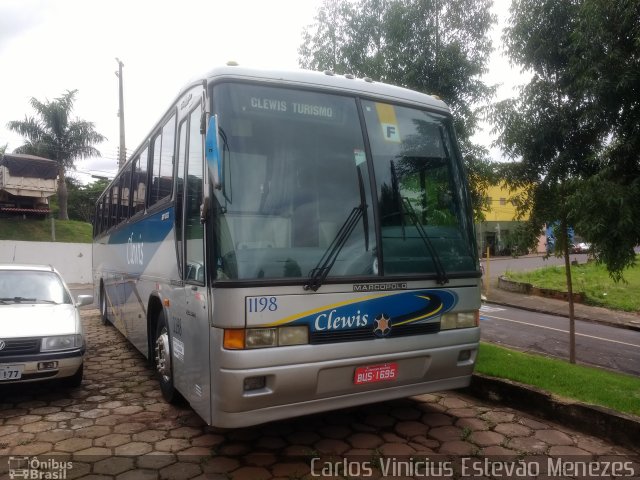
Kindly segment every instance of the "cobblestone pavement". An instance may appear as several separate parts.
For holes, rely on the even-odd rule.
[[[209,427],[188,407],[173,407],[163,401],[155,380],[142,355],[127,343],[115,328],[101,325],[97,310],[85,310],[82,315],[88,344],[83,385],[77,389],[67,389],[53,385],[0,387],[0,477],[9,477],[8,455],[72,460],[72,468],[66,471],[66,478],[152,478],[185,479],[189,478],[282,479],[311,478],[319,475],[343,478],[339,470],[319,470],[329,463],[313,463],[313,458],[356,459],[360,465],[385,458],[418,459],[477,455],[484,456],[518,455],[498,458],[524,459],[528,456],[631,455],[630,446],[617,446],[510,409],[484,403],[456,392],[446,392],[234,430],[221,430]],[[347,472],[352,477],[365,476],[369,470]],[[372,476],[384,476],[380,469],[373,469]],[[415,477],[424,478],[426,474],[418,472]]]

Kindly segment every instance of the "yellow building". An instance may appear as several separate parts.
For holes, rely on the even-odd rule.
[[[526,215],[523,219],[516,221],[516,208],[511,199],[521,192],[520,190],[511,191],[504,183],[499,185],[490,186],[486,192],[490,202],[490,208],[484,210],[485,220],[476,224],[477,242],[483,257],[489,248],[490,255],[509,255],[523,253],[519,248],[513,234],[520,221],[529,219]],[[543,235],[538,243],[537,252],[541,253],[545,252],[545,239]]]
[[[502,185],[490,186],[486,193],[489,198],[490,204],[491,206],[489,210],[484,210],[485,218],[485,222],[513,222],[516,215],[516,208],[511,201],[511,197],[518,194],[518,191],[512,192],[503,184]]]

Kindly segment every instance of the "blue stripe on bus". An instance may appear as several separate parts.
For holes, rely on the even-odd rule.
[[[129,276],[137,276],[143,273],[150,263],[163,242],[170,235],[174,228],[174,207],[169,207],[150,216],[123,226],[108,237],[108,245],[113,246],[120,246],[124,247],[122,254],[128,266],[127,268]],[[174,243],[174,237],[169,240]]]
[[[110,235],[108,244],[119,244],[128,243],[131,239],[133,243],[142,241],[146,244],[153,244],[157,245],[164,240],[174,227],[174,208],[171,206],[139,221],[132,223]]]

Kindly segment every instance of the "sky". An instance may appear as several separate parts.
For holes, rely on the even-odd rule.
[[[232,59],[245,66],[291,69],[298,68],[298,48],[301,43],[303,29],[312,23],[322,0],[171,0],[0,0],[0,146],[8,144],[7,153],[23,144],[22,137],[6,128],[7,123],[33,114],[29,101],[32,96],[41,101],[54,100],[68,90],[78,89],[73,116],[94,123],[97,131],[108,139],[97,147],[103,157],[76,161],[77,173],[73,175],[84,183],[92,181],[90,174],[112,177],[116,171],[119,140],[117,57],[123,62],[124,110],[127,153],[134,151],[186,82]],[[501,54],[500,33],[508,12],[509,0],[494,0],[494,11],[500,20],[493,33],[495,50],[485,80],[489,84],[502,83],[497,98],[508,96],[520,77]],[[488,147],[492,138],[487,127],[474,138]],[[492,157],[500,156],[493,148]]]

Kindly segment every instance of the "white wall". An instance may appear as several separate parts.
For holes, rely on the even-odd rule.
[[[92,244],[82,243],[32,242],[22,241],[0,240],[0,263],[19,263],[48,264],[52,265],[61,273],[67,284],[80,283],[92,283]]]

